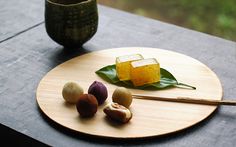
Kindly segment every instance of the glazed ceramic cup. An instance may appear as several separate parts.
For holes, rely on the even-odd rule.
[[[45,25],[47,33],[50,37],[52,39],[59,44],[60,44],[67,48],[76,48],[80,47],[86,42],[93,37],[97,30],[98,24],[98,20],[97,1],[95,0],[45,0]]]

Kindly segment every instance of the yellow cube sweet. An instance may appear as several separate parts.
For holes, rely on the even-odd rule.
[[[116,58],[116,67],[117,75],[119,79],[119,80],[123,81],[128,80],[130,80],[130,65],[132,61],[135,61],[143,59],[142,55],[138,54],[131,54],[133,55],[129,55],[121,56]]]
[[[150,59],[145,59],[137,61],[132,62],[131,65],[131,71],[130,76],[131,80],[135,86],[141,86],[147,84],[158,82],[160,81],[160,65],[155,58],[148,58]]]

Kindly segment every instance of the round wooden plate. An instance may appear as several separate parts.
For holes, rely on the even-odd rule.
[[[163,135],[179,131],[187,128],[207,118],[216,108],[215,106],[169,102],[149,100],[134,99],[130,109],[133,113],[133,117],[129,123],[125,124],[119,124],[108,119],[103,112],[104,105],[111,101],[111,96],[114,90],[117,86],[108,83],[95,74],[95,71],[103,67],[111,64],[115,64],[115,58],[118,56],[138,53],[143,55],[146,58],[156,58],[159,62],[161,66],[169,71],[176,77],[179,82],[189,84],[194,86],[198,89],[193,90],[178,88],[172,88],[164,90],[152,91],[130,89],[133,94],[141,94],[168,97],[176,97],[181,96],[195,98],[215,99],[218,100],[222,99],[222,87],[220,82],[214,72],[210,70],[207,66],[196,60],[185,55],[170,51],[159,49],[135,47],[130,48],[118,48],[99,51],[86,54],[72,59],[56,67],[46,74],[39,84],[37,91],[37,102],[40,108],[50,119],[67,128],[83,133],[97,136],[115,138],[139,138]],[[75,105],[67,104],[62,97],[62,89],[65,83],[69,81],[77,81],[84,89],[85,93],[87,93],[88,88],[95,80],[103,82],[107,86],[109,95],[105,104],[100,106],[95,116],[91,118],[81,118],[77,112]]]

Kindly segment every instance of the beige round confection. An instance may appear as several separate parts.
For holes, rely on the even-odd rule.
[[[69,82],[65,84],[62,91],[63,98],[64,98],[66,102],[75,104],[75,102],[76,104],[79,98],[84,92],[81,86],[80,87],[77,83],[73,82]]]
[[[117,103],[126,107],[127,108],[129,108],[130,104],[131,106],[132,100],[132,95],[130,91],[126,88],[122,87],[118,87],[118,89],[117,87],[113,93],[112,98],[113,102]]]

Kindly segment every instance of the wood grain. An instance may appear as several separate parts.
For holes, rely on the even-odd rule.
[[[194,59],[185,55],[165,50],[148,48],[133,47],[135,48],[119,48],[100,51],[83,55],[70,60],[56,67],[46,74],[39,84],[37,91],[37,101],[40,108],[49,118],[67,128],[84,133],[98,136],[116,138],[137,138],[157,136],[171,133],[185,129],[203,120],[211,114],[217,107],[213,106],[193,104],[146,100],[140,99],[134,99],[130,109],[133,113],[133,117],[129,123],[121,125],[107,119],[102,111],[104,105],[110,101],[111,101],[111,96],[116,86],[108,83],[104,81],[94,73],[95,71],[109,64],[114,64],[116,56],[137,53],[141,54],[146,58],[152,57],[157,59],[162,67],[172,72],[179,82],[190,84],[196,87],[197,89],[193,90],[178,88],[174,88],[157,91],[147,91],[134,89],[130,89],[133,93],[137,94],[154,95],[162,97],[186,97],[197,98],[199,97],[209,99],[218,100],[222,100],[222,87],[220,82],[216,75],[205,65]],[[62,97],[61,93],[63,85],[69,81],[77,81],[87,92],[89,85],[95,80],[102,81],[108,88],[109,97],[105,104],[100,107],[94,118],[87,119],[80,118],[76,110],[74,105],[67,104]]]
[[[133,98],[140,99],[149,100],[166,101],[171,102],[188,103],[196,104],[213,105],[223,105],[236,106],[236,101],[234,100],[222,100],[208,99],[198,98],[182,97],[159,97],[152,95],[154,96],[147,95],[149,96],[145,95],[141,95],[133,94]]]

